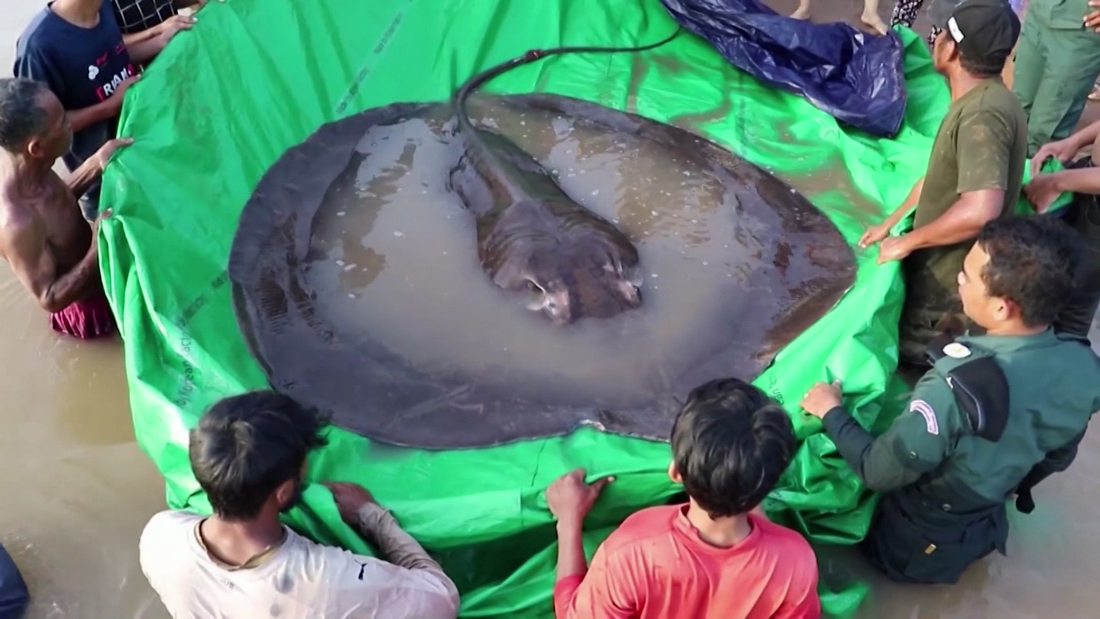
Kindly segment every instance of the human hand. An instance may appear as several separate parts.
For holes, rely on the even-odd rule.
[[[127,78],[118,84],[114,91],[110,96],[110,100],[115,101],[120,108],[126,91],[135,83],[140,80],[143,74],[139,73]]]
[[[1025,195],[1037,213],[1042,214],[1048,209],[1061,193],[1055,181],[1055,174],[1042,174],[1035,177],[1022,188]]]
[[[549,509],[558,521],[570,525],[580,525],[605,486],[615,479],[611,476],[601,478],[588,485],[584,482],[585,470],[580,467],[563,475],[550,484],[546,491],[546,497]]]
[[[371,493],[358,484],[347,482],[322,482],[322,484],[330,490],[342,518],[346,523],[352,526],[358,526],[358,513],[365,504],[377,504]]]
[[[102,221],[110,217],[113,213],[112,209],[106,208],[99,211],[94,219],[90,223],[92,229],[93,239],[96,237]],[[96,248],[98,244],[93,240],[92,246]]]
[[[1049,158],[1054,158],[1063,164],[1070,160],[1076,153],[1079,150],[1070,138],[1065,139],[1053,142],[1043,145],[1037,152],[1030,162],[1031,172],[1033,176],[1039,174],[1043,163]]]
[[[115,151],[133,143],[133,138],[118,138],[109,140],[98,149],[93,155],[96,165],[101,172],[104,170],[110,158]]]
[[[162,22],[158,27],[159,30],[158,35],[162,45],[166,45],[179,31],[190,29],[195,22],[195,18],[189,15],[177,14]]]
[[[887,237],[889,233],[889,228],[885,223],[881,223],[868,228],[859,239],[858,244],[859,248],[865,248],[881,241]]]
[[[841,405],[840,380],[830,383],[819,382],[813,385],[809,391],[803,397],[800,404],[804,410],[815,417],[822,418],[832,409]]]
[[[882,264],[889,261],[901,260],[908,256],[912,251],[905,236],[898,237],[890,237],[883,240],[880,245],[879,254],[877,260],[877,264]]]
[[[1100,9],[1100,1],[1096,0],[1090,0],[1088,6],[1093,10],[1086,14],[1083,19],[1084,23],[1087,28],[1091,29],[1100,34],[1100,10],[1094,10],[1096,9]]]

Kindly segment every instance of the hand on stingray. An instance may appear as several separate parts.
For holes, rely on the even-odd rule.
[[[363,506],[369,503],[377,503],[372,495],[364,488],[358,484],[347,482],[322,482],[332,493],[335,502],[342,518],[346,523],[354,527],[358,525],[358,513]]]
[[[879,249],[879,255],[877,259],[877,264],[882,264],[889,261],[901,260],[908,256],[911,252],[906,239],[903,235],[898,237],[888,237],[881,242]]]
[[[840,381],[836,380],[831,383],[818,382],[805,394],[800,404],[804,410],[815,417],[822,418],[832,409],[841,405]]]
[[[585,469],[579,467],[560,477],[550,484],[546,491],[546,496],[548,508],[558,521],[570,525],[579,525],[590,510],[604,487],[615,479],[611,476],[600,478],[590,484],[584,483]]]

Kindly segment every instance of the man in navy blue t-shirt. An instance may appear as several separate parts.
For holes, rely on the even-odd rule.
[[[116,134],[118,116],[125,91],[140,76],[134,66],[148,62],[160,52],[177,31],[191,27],[192,19],[178,17],[152,37],[134,37],[135,43],[127,44],[117,24],[111,6],[103,0],[52,0],[30,23],[18,39],[14,76],[44,82],[62,103],[73,131],[72,149],[62,158],[69,170],[74,171]],[[86,218],[93,219],[98,209],[100,184],[98,180],[81,196],[81,207]]]

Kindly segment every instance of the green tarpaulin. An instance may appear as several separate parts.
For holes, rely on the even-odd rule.
[[[226,273],[227,258],[240,210],[266,168],[287,148],[301,141],[323,122],[396,101],[444,100],[471,73],[535,47],[566,45],[625,46],[660,41],[676,28],[657,0],[370,0],[231,0],[201,9],[195,29],[177,36],[126,97],[119,134],[136,138],[106,169],[102,204],[115,212],[100,228],[101,262],[106,289],[121,324],[136,439],[166,478],[169,506],[209,511],[187,461],[187,431],[205,408],[220,397],[267,386],[236,328]],[[549,617],[555,553],[553,523],[542,494],[549,481],[575,466],[618,477],[590,515],[589,551],[630,511],[665,500],[678,489],[665,476],[669,446],[582,429],[567,437],[472,451],[428,452],[383,446],[335,428],[329,446],[312,458],[309,478],[359,481],[393,512],[406,529],[439,556],[463,593],[462,616]],[[522,67],[493,81],[486,90],[501,93],[543,91],[579,97],[689,128],[775,172],[809,197],[853,244],[864,229],[902,201],[925,166],[933,134],[948,105],[948,92],[917,35],[903,30],[909,102],[904,127],[895,141],[844,130],[829,116],[796,96],[772,90],[730,66],[701,39],[685,33],[666,46],[638,55],[565,55]],[[857,252],[858,282],[831,312],[787,347],[755,382],[789,408],[803,443],[784,480],[765,506],[772,517],[802,531],[816,542],[851,544],[864,537],[874,499],[841,460],[818,423],[801,415],[797,400],[814,381],[842,378],[852,411],[874,432],[885,428],[898,408],[891,376],[896,358],[896,324],[902,292],[897,263],[877,267],[874,249]],[[312,483],[287,523],[317,540],[368,553],[368,547],[341,520],[326,488]],[[822,595],[827,612],[847,615],[862,596],[860,587]]]

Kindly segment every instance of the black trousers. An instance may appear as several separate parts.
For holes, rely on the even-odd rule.
[[[1077,291],[1066,308],[1059,314],[1053,325],[1056,331],[1063,332],[1086,337],[1094,320],[1100,300],[1100,196],[1076,194],[1065,215],[1066,220],[1079,234],[1085,246],[1083,262]]]

